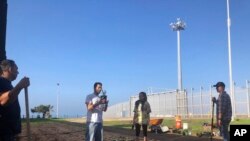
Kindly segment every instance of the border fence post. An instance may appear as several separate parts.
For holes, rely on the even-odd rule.
[[[201,85],[200,90],[200,108],[201,106],[200,111],[201,109],[200,113],[201,111],[201,117],[203,117],[203,106],[202,93],[203,87]]]
[[[234,80],[233,83],[233,114],[235,119],[237,117],[236,112],[236,106],[237,102],[236,104],[235,93],[235,88],[236,84]]]
[[[247,95],[247,107],[248,113],[248,117],[250,117],[250,110],[249,97],[250,97],[249,94],[249,83],[250,83],[247,79],[246,81],[246,85]]]
[[[212,107],[213,109],[212,102],[212,87],[214,86],[210,85],[210,101],[209,99],[210,103],[210,112],[211,112],[210,116],[212,119]]]
[[[185,102],[186,114],[186,118],[189,118],[189,114],[188,105],[188,94],[186,88],[185,91],[185,100],[186,104]]]
[[[193,92],[194,88],[191,88],[191,102],[192,102],[191,106],[192,112],[192,117],[194,114],[194,110],[193,97]]]

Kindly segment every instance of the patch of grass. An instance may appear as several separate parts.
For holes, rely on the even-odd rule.
[[[56,122],[63,122],[66,120],[62,119],[47,119],[37,118],[35,119],[30,119],[30,123],[34,125],[39,124],[47,123]],[[26,119],[23,119],[21,120],[22,124],[26,124]]]
[[[53,122],[49,119],[30,119],[30,124],[34,125],[38,125],[46,123]],[[22,124],[26,124],[26,120],[24,119],[22,119]]]
[[[104,126],[109,126],[121,128],[129,129],[133,126],[132,125],[131,121],[125,121],[116,120],[112,121],[104,121]]]
[[[203,126],[202,128],[203,123],[211,123],[211,119],[183,119],[182,121],[182,125],[184,123],[188,123],[188,127],[191,131],[192,130],[193,133],[195,133],[203,131]],[[175,128],[175,123],[176,125],[175,119],[164,119],[163,124],[164,126],[168,126],[170,128]]]
[[[235,121],[231,122],[231,125],[237,125],[241,124],[250,125],[250,119],[249,118],[247,119],[241,119],[237,118],[239,119],[235,119]]]
[[[85,123],[86,121],[86,119],[80,118],[71,118],[69,119],[54,119],[56,120],[69,122],[78,123]]]
[[[30,119],[31,124],[32,123],[36,123],[47,122],[52,121],[49,119],[45,119],[39,118],[41,119]],[[26,122],[26,119],[22,119],[22,122]]]
[[[192,129],[192,133],[195,134],[198,132],[203,132],[204,130],[202,125],[204,124],[202,123],[207,123],[211,124],[211,119],[184,119],[183,118],[182,123],[188,123],[188,126],[191,131]],[[247,119],[236,119],[235,121],[231,122],[231,125],[244,124],[250,125],[250,120],[249,118]],[[176,119],[171,119],[167,118],[169,119],[164,119],[163,124],[164,125],[168,126],[170,128],[174,128],[176,123],[175,120]],[[214,124],[216,124],[216,119],[214,119]]]

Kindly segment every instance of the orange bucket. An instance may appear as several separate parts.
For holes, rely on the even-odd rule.
[[[181,129],[182,127],[181,128],[182,125],[181,116],[177,116],[175,117],[176,123],[176,129]]]

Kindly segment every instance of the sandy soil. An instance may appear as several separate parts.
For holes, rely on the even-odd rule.
[[[84,135],[85,131],[83,123],[61,122],[49,122],[47,123],[37,124],[33,124],[31,125],[31,129],[32,141],[84,141]],[[132,130],[118,128],[112,127],[104,127],[104,141],[134,141],[134,131]],[[208,138],[201,138],[190,136],[184,136],[173,134],[167,134],[165,133],[161,134],[149,133],[149,141],[210,141],[210,139]],[[20,137],[20,141],[26,141],[27,139],[26,128],[24,124],[22,135],[21,133]],[[215,140],[213,141],[217,141],[219,139]]]

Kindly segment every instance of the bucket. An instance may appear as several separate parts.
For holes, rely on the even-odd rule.
[[[181,127],[182,121],[181,120],[181,116],[177,116],[175,117],[176,123],[176,129],[181,129],[182,125]]]

